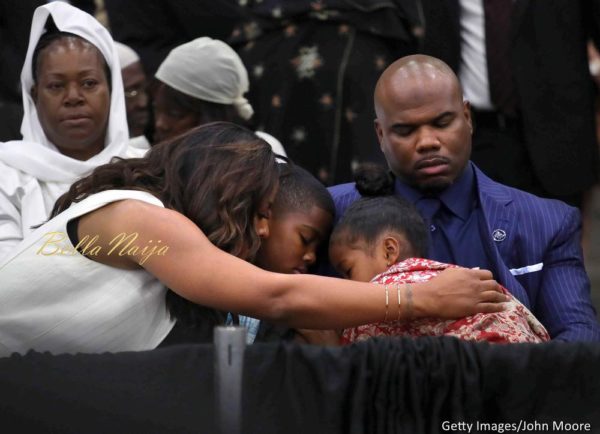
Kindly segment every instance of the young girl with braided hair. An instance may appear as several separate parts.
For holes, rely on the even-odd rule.
[[[549,336],[545,328],[528,309],[502,288],[510,299],[504,311],[491,313],[478,313],[458,319],[424,318],[413,318],[413,292],[419,291],[417,283],[428,281],[445,269],[459,267],[426,259],[428,234],[426,225],[415,208],[404,200],[391,194],[393,190],[393,179],[385,170],[376,166],[364,167],[357,177],[357,188],[363,197],[351,205],[331,234],[329,253],[331,263],[343,277],[353,280],[376,283],[385,287],[386,311],[384,321],[345,329],[342,334],[342,343],[349,343],[377,336],[454,336],[465,340],[486,341],[500,343],[528,342],[533,343],[548,341]]]

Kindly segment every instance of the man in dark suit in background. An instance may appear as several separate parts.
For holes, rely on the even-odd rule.
[[[154,75],[159,66],[173,48],[201,36],[208,36],[216,39],[225,40],[229,37],[235,24],[239,22],[243,15],[243,11],[236,0],[154,0],[150,1],[142,0],[103,0],[109,20],[111,32],[115,40],[119,41],[131,47],[139,55],[146,74],[150,77]]]
[[[20,129],[23,116],[22,99],[20,76],[27,49],[31,24],[34,11],[37,7],[45,3],[45,0],[5,0],[0,3],[0,59],[3,59],[0,63],[0,142],[21,139]]]
[[[466,267],[478,267],[491,270],[495,278],[536,315],[548,330],[552,338],[570,341],[600,341],[600,329],[590,298],[590,283],[585,271],[579,242],[581,222],[578,210],[557,200],[543,199],[498,183],[487,177],[470,161],[472,124],[469,101],[464,101],[460,84],[452,70],[439,59],[421,55],[400,58],[384,71],[375,88],[376,130],[382,151],[395,177],[394,193],[414,203],[430,226],[430,245],[429,258]],[[353,183],[329,188],[336,205],[336,219],[340,218],[350,204],[360,197]]]
[[[560,199],[581,208],[583,195],[598,179],[598,147],[595,136],[594,115],[594,86],[589,74],[586,47],[589,37],[600,42],[600,0],[421,0],[426,24],[422,52],[445,61],[459,76],[466,98],[471,104],[474,128],[472,160],[488,175],[495,180],[542,196]]]

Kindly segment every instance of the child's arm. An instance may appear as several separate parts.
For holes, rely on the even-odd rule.
[[[302,329],[296,329],[296,335],[294,339],[297,342],[308,344],[327,346],[337,346],[341,345],[340,339],[341,337],[341,331],[333,330],[324,330]]]

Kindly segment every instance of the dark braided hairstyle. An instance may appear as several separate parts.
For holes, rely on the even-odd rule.
[[[365,164],[355,172],[356,188],[363,197],[350,205],[332,232],[330,240],[330,245],[337,243],[353,245],[363,241],[368,246],[373,246],[384,230],[391,230],[404,236],[412,248],[414,256],[426,257],[428,246],[428,232],[424,221],[414,206],[400,197],[393,195],[395,178],[393,174],[381,166],[373,164]]]

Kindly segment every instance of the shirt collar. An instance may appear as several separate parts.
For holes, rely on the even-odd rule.
[[[474,169],[472,164],[469,160],[463,172],[452,185],[451,185],[438,196],[441,202],[454,214],[462,220],[467,220],[471,211],[474,207],[475,191],[475,182]],[[396,179],[395,182],[395,191],[410,202],[414,204],[424,196],[421,192],[407,185]]]

